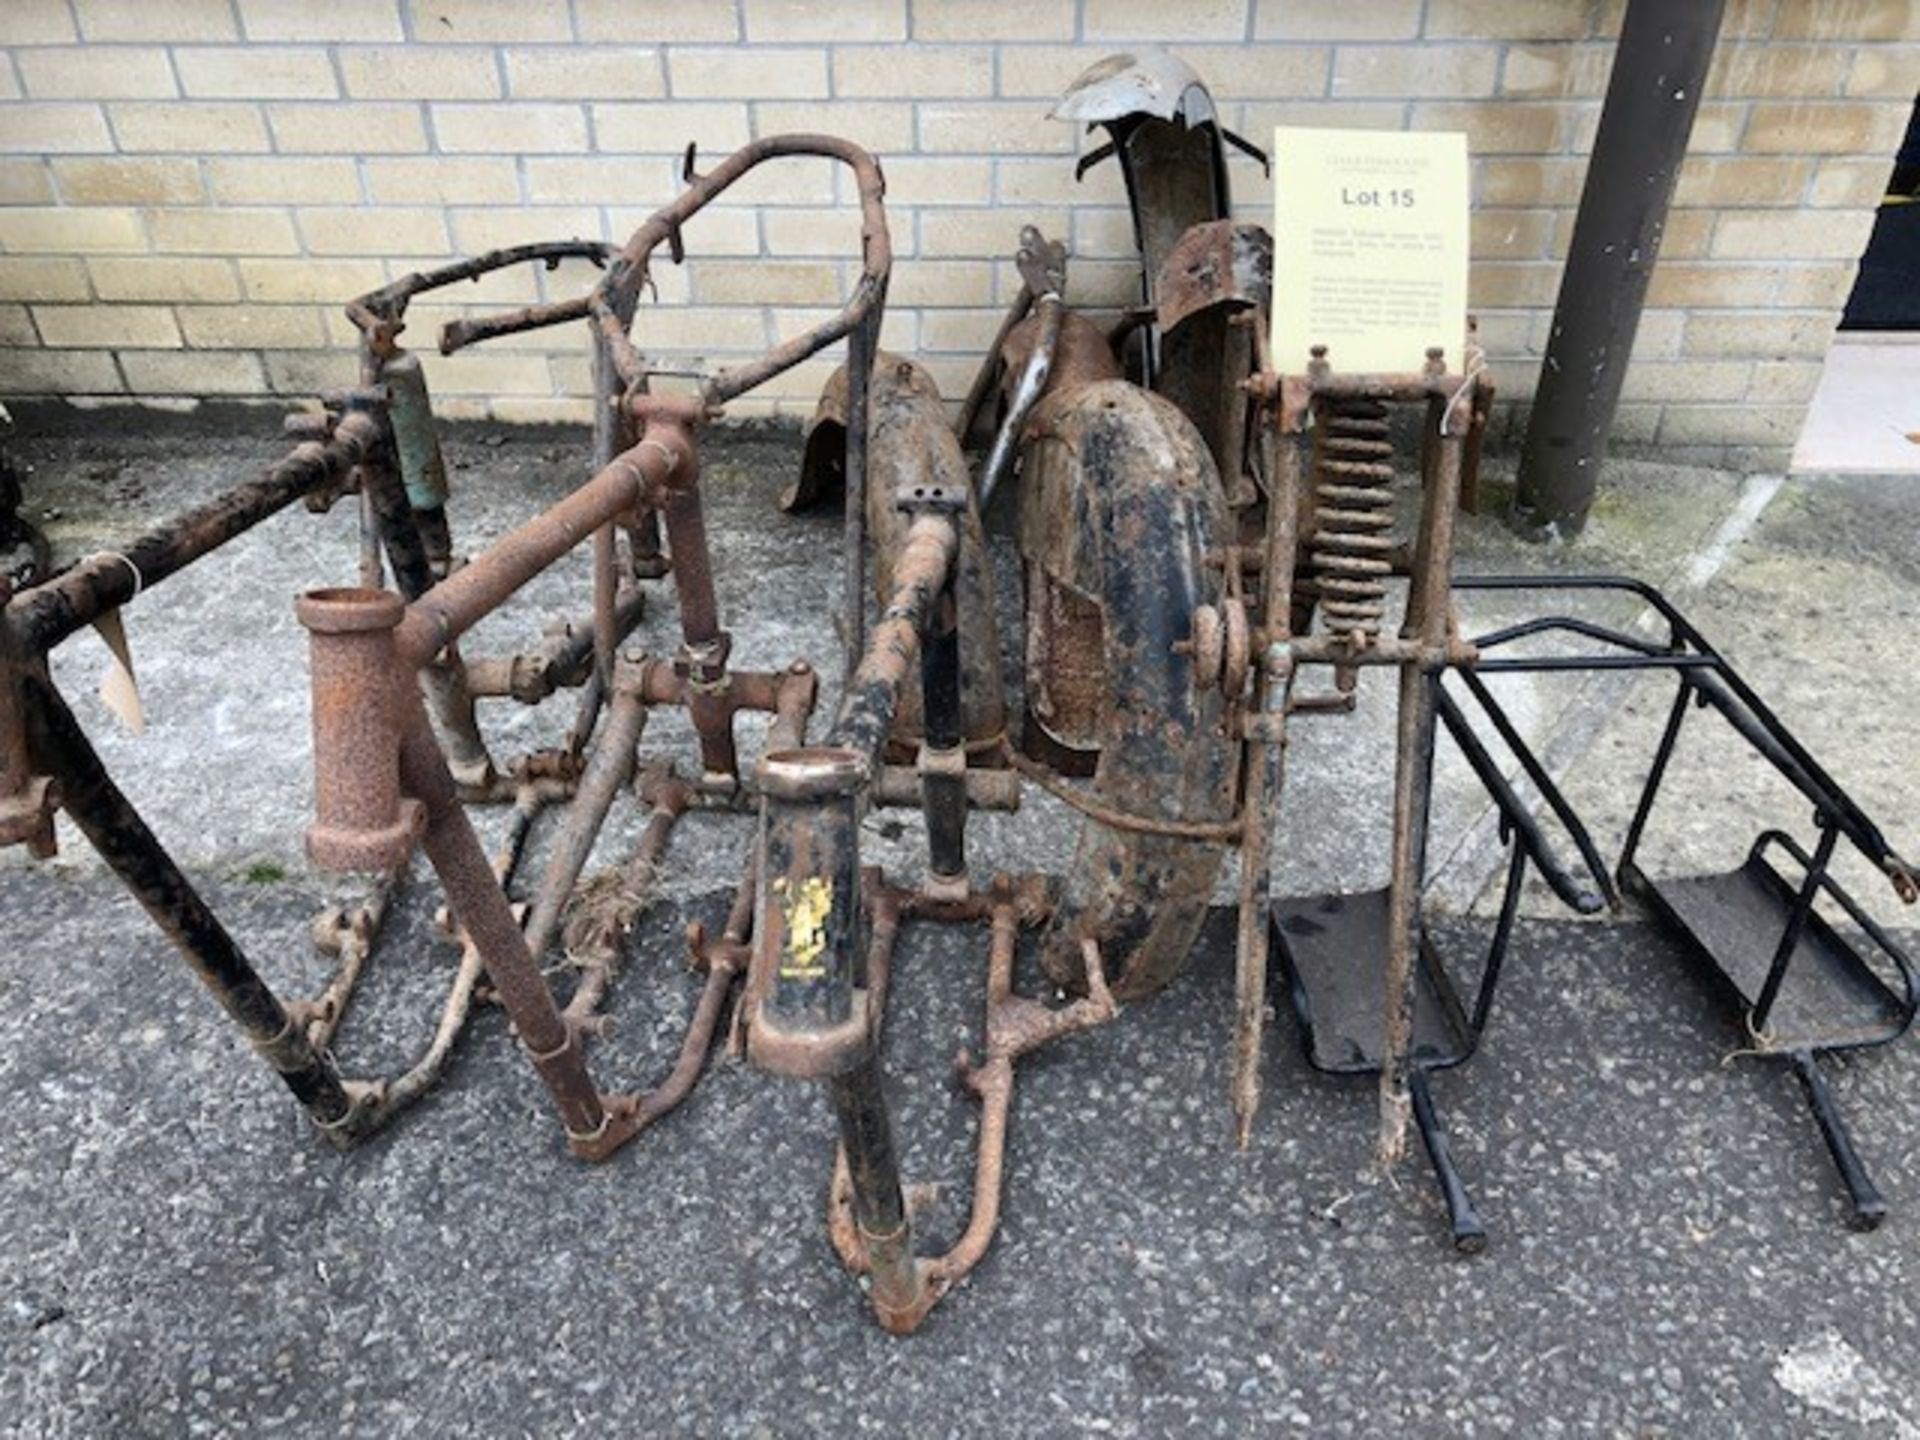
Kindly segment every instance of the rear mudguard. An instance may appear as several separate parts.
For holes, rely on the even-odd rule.
[[[897,508],[896,495],[901,483],[937,485],[969,494],[956,585],[960,630],[963,735],[969,752],[997,754],[1005,733],[1005,702],[992,576],[969,472],[933,377],[911,361],[884,351],[877,356],[869,392],[868,479],[865,508],[871,579],[876,597],[883,605],[891,594],[895,564],[905,539],[908,518]],[[790,513],[844,493],[847,374],[844,364],[830,377],[807,432],[800,478],[779,502]],[[918,683],[903,687],[887,754],[892,761],[911,762],[922,736],[922,699]]]
[[[1054,117],[1105,128],[1122,170],[1143,262],[1143,301],[1156,304],[1155,282],[1180,237],[1194,224],[1226,218],[1232,213],[1222,128],[1210,94],[1196,72],[1172,54],[1154,46],[1103,58],[1076,77],[1053,110]]]
[[[1031,421],[1020,496],[1020,539],[1029,585],[1030,638],[1064,602],[1092,623],[1053,635],[1038,657],[1053,673],[1038,675],[1030,652],[1029,686],[1057,686],[1062,672],[1096,680],[1099,701],[1090,736],[1099,753],[1092,789],[1101,805],[1153,821],[1227,821],[1235,803],[1235,743],[1226,736],[1219,688],[1197,689],[1189,643],[1196,606],[1222,603],[1223,573],[1205,562],[1232,537],[1232,520],[1214,463],[1195,427],[1169,402],[1123,381],[1104,380],[1047,398]],[[1041,963],[1058,984],[1084,989],[1081,939],[1098,941],[1116,998],[1139,998],[1164,986],[1185,969],[1225,851],[1221,844],[1125,831],[1088,819],[1041,950]],[[1098,655],[1064,655],[1062,647],[1092,645]]]
[[[1141,258],[1146,327],[1127,332],[1128,374],[1172,400],[1198,426],[1215,460],[1232,504],[1243,511],[1257,503],[1260,484],[1247,442],[1248,416],[1244,383],[1256,370],[1253,331],[1233,318],[1243,308],[1266,310],[1272,247],[1259,227],[1234,224],[1226,159],[1228,144],[1265,160],[1258,150],[1224,128],[1205,84],[1190,66],[1164,50],[1149,47],[1105,58],[1075,78],[1053,114],[1106,129],[1110,141],[1082,161],[1082,169],[1111,151],[1121,166]]]
[[[1246,383],[1258,370],[1254,325],[1264,325],[1271,298],[1272,240],[1262,227],[1223,220],[1194,225],[1181,236],[1164,263],[1156,286],[1156,322],[1161,338],[1162,365],[1155,389],[1172,401],[1198,426],[1218,467],[1231,503],[1238,509],[1256,504],[1261,481],[1250,440],[1251,402]]]

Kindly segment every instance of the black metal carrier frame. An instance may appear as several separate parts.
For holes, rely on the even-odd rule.
[[[1452,1160],[1447,1132],[1432,1103],[1428,1074],[1464,1063],[1474,1053],[1489,1017],[1529,863],[1570,908],[1589,915],[1632,895],[1675,934],[1722,1000],[1744,1039],[1743,1053],[1784,1059],[1798,1077],[1849,1197],[1851,1223],[1870,1230],[1888,1211],[1860,1159],[1817,1061],[1822,1054],[1886,1044],[1906,1032],[1920,1006],[1920,981],[1908,956],[1829,872],[1841,838],[1887,875],[1903,901],[1915,898],[1915,874],[1873,823],[1727,662],[1656,587],[1626,576],[1454,576],[1455,590],[1620,592],[1637,597],[1666,623],[1664,643],[1571,615],[1550,614],[1473,638],[1476,661],[1430,675],[1436,714],[1495,803],[1508,856],[1502,903],[1470,1007],[1462,1001],[1440,950],[1422,925],[1409,1084],[1417,1124],[1447,1205],[1455,1245],[1472,1252],[1485,1245],[1486,1229]],[[1678,689],[1614,870],[1617,888],[1592,836],[1484,682],[1489,674],[1672,671]],[[1690,707],[1711,707],[1812,804],[1815,841],[1810,851],[1778,827],[1760,831],[1739,868],[1720,874],[1654,879],[1639,865],[1639,852]],[[1276,960],[1284,972],[1310,1064],[1329,1073],[1379,1073],[1383,1054],[1378,996],[1389,928],[1385,892],[1286,898],[1273,906]],[[1590,889],[1554,856],[1543,830],[1443,681],[1453,673],[1573,844]],[[1500,652],[1524,638],[1573,635],[1598,647],[1587,654],[1524,655]],[[1864,947],[1830,923],[1814,906],[1823,894],[1856,926]]]

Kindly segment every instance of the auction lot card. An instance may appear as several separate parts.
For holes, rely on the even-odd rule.
[[[1441,346],[1450,369],[1460,369],[1465,339],[1469,248],[1469,182],[1465,134],[1321,129],[1277,127],[1273,155],[1275,177],[1273,363],[1281,373],[1302,373],[1312,344],[1325,344],[1335,372],[1412,372],[1423,368],[1427,347]]]

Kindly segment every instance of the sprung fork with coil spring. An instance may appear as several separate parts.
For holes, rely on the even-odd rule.
[[[1309,556],[1328,631],[1347,640],[1364,641],[1378,635],[1385,610],[1385,585],[1392,568],[1393,472],[1386,406],[1373,399],[1323,397],[1317,408],[1317,436],[1313,451],[1315,526]]]

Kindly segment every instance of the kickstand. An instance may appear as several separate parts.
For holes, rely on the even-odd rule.
[[[1453,1161],[1447,1132],[1433,1105],[1426,1068],[1416,1065],[1409,1069],[1408,1083],[1415,1122],[1427,1151],[1448,1210],[1454,1247],[1463,1254],[1476,1254],[1484,1250],[1487,1243],[1487,1232],[1472,1199]]]
[[[1850,1222],[1854,1228],[1865,1231],[1876,1229],[1886,1218],[1889,1207],[1865,1169],[1814,1053],[1804,1048],[1789,1052],[1789,1059],[1805,1091],[1808,1102],[1836,1167],[1847,1189],[1852,1212]]]

